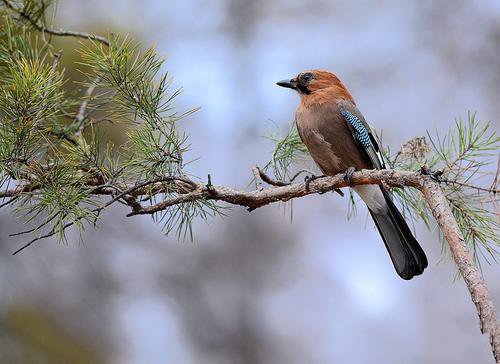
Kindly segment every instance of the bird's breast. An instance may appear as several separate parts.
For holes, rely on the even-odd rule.
[[[325,175],[332,175],[343,172],[350,167],[354,167],[358,169],[368,168],[345,121],[340,112],[340,107],[336,104],[325,104],[327,103],[305,107],[301,104],[297,109],[296,114],[296,123],[299,134],[302,140],[308,149],[310,154]]]
[[[298,107],[296,114],[296,123],[299,134],[303,142],[308,149],[313,159],[325,175],[332,175],[340,172],[341,168],[341,157],[335,152],[335,137],[332,133],[332,127],[327,125],[328,122],[335,122],[332,120],[332,110],[328,113],[320,108],[302,108]]]

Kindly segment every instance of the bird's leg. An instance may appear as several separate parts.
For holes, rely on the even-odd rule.
[[[325,177],[325,175],[317,176],[313,174],[309,176],[307,176],[304,178],[305,186],[306,190],[309,190],[309,184],[313,181],[319,178]]]
[[[344,175],[344,180],[348,183],[351,188],[352,186],[352,177],[354,173],[356,170],[355,168],[351,166],[346,171]]]

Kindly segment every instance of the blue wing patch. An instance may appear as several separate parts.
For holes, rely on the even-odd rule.
[[[341,109],[340,112],[345,119],[354,129],[354,136],[363,147],[368,149],[368,148],[372,147],[371,139],[370,138],[369,133],[359,118],[348,111]]]

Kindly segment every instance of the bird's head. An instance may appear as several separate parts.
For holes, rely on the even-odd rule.
[[[296,77],[277,82],[278,86],[294,89],[303,97],[324,91],[330,91],[342,98],[352,99],[351,95],[336,75],[330,72],[321,70],[312,70],[299,73]]]

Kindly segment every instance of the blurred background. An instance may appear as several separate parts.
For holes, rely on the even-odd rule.
[[[213,363],[493,363],[487,336],[480,335],[475,308],[462,280],[454,280],[456,271],[453,262],[442,261],[438,234],[417,225],[418,236],[431,262],[423,276],[405,282],[396,275],[383,245],[363,205],[358,205],[358,217],[346,221],[347,199],[331,194],[294,200],[292,223],[289,206],[268,206],[249,213],[234,206],[227,217],[196,224],[194,242],[180,242],[166,235],[148,218],[125,218],[126,209],[116,208],[104,215],[98,231],[86,230],[83,246],[74,235],[67,247],[52,240],[42,241],[15,257],[9,255],[24,241],[7,236],[23,228],[5,211],[0,216],[0,362],[5,363]],[[445,131],[457,116],[465,117],[468,110],[477,111],[479,119],[500,121],[500,2],[496,0],[469,1],[393,0],[340,1],[244,0],[204,1],[60,0],[54,26],[105,34],[109,31],[129,33],[145,45],[156,44],[159,53],[169,56],[164,68],[185,91],[177,100],[179,111],[201,106],[201,110],[184,122],[184,127],[191,135],[192,157],[200,157],[190,172],[204,178],[210,172],[214,183],[244,188],[250,183],[252,164],[265,165],[274,146],[262,136],[277,126],[286,131],[299,98],[294,93],[276,86],[275,82],[314,67],[335,71],[351,91],[368,121],[383,131],[384,141],[394,149],[427,129]],[[493,298],[500,308],[499,266],[483,264],[483,271]],[[76,41],[65,40],[63,59],[70,66]]]

